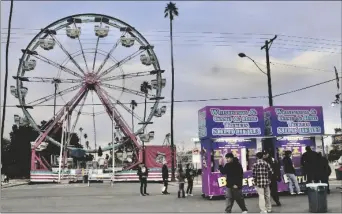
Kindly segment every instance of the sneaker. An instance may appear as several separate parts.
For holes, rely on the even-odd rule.
[[[298,192],[298,194],[304,194],[304,192]]]
[[[276,206],[281,206],[281,204],[278,200],[278,202],[276,202]]]
[[[243,211],[242,214],[247,214],[248,212],[247,211]]]
[[[289,194],[293,195],[297,194],[293,192]]]
[[[189,194],[189,196],[193,196],[193,194]]]
[[[264,214],[268,212],[266,211],[261,211],[260,213]]]
[[[189,194],[185,194],[186,198],[188,195]]]
[[[145,196],[145,194],[140,194],[140,196]]]
[[[271,210],[267,210],[267,213],[271,213],[272,211]]]
[[[144,195],[149,196],[150,194],[149,193],[145,193]]]

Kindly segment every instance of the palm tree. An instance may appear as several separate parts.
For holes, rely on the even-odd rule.
[[[3,105],[3,109],[1,125],[1,135],[0,139],[2,140],[3,139],[4,131],[5,120],[6,112],[7,94],[8,77],[9,69],[9,64],[8,66],[9,60],[9,48],[11,32],[12,17],[13,11],[13,0],[11,0],[10,7],[9,17],[8,22],[8,29],[7,34],[6,49],[5,56],[6,60],[5,71],[4,92]],[[1,151],[3,151],[3,146],[1,143]],[[0,97],[0,101],[1,103],[1,99]],[[1,98],[1,94],[0,96]]]
[[[82,136],[83,128],[81,126],[79,129],[80,135],[79,140],[80,138],[80,145],[82,145]]]
[[[152,86],[148,83],[150,82],[145,81],[141,84],[140,89],[140,91],[144,93],[145,94],[144,109],[144,119],[143,123],[147,122],[146,121],[146,117],[147,103],[147,98],[149,90],[153,89],[152,88]],[[144,140],[142,140],[143,156],[143,163],[145,163],[145,153]],[[144,126],[146,125],[145,123]],[[143,132],[144,134],[144,129]]]
[[[149,90],[152,90],[152,87],[149,82],[145,81],[141,84],[140,89],[140,91],[144,93],[145,94],[144,109],[144,123],[146,119],[147,101],[147,98]]]
[[[86,148],[89,149],[89,142],[87,140],[88,135],[86,133],[82,136],[85,138],[86,144]]]
[[[174,69],[173,48],[173,25],[172,25],[174,18],[175,17],[179,15],[178,9],[175,3],[171,2],[169,2],[165,8],[164,11],[164,17],[167,18],[168,16],[170,23],[170,37],[171,57],[171,70],[172,78],[171,85],[172,83],[171,90],[171,133],[170,131],[171,137],[171,173],[172,171],[171,180],[175,182],[175,170],[174,155],[175,157],[174,150]]]
[[[137,104],[135,100],[131,100],[130,107],[131,105],[132,115],[132,131],[134,134],[134,110],[136,106],[137,108]]]

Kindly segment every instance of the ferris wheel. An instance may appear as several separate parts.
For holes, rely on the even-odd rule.
[[[166,111],[166,106],[158,107],[162,98],[162,90],[167,80],[162,78],[162,72],[154,48],[134,27],[116,18],[100,14],[78,14],[63,18],[54,22],[43,29],[33,38],[26,48],[22,50],[23,54],[20,60],[17,75],[13,77],[16,81],[16,86],[11,86],[11,92],[19,101],[25,120],[40,134],[32,146],[32,159],[45,165],[39,154],[44,144],[50,143],[60,146],[60,142],[53,138],[53,134],[63,126],[64,122],[68,120],[70,133],[83,130],[84,126],[88,127],[88,135],[93,135],[94,146],[84,145],[86,153],[95,153],[98,147],[96,143],[99,137],[96,133],[101,131],[100,137],[108,136],[108,142],[111,142],[112,134],[110,126],[104,126],[105,122],[116,124],[115,145],[108,144],[102,147],[103,151],[110,150],[114,147],[121,150],[128,146],[135,157],[130,166],[136,165],[140,161],[141,138],[153,137],[154,131],[146,135],[145,130],[151,122],[153,117],[161,117]],[[54,107],[44,111],[42,105]],[[42,119],[48,121],[43,125],[38,125]],[[67,144],[68,151],[76,149]],[[79,136],[81,140],[83,136]]]

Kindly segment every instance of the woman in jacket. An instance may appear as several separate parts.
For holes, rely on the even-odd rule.
[[[181,197],[181,193],[182,193],[182,198],[185,198],[185,193],[184,188],[186,175],[184,171],[183,170],[182,165],[179,165],[178,173],[177,174],[177,178],[179,183],[178,198],[180,198]]]

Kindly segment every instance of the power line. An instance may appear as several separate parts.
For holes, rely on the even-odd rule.
[[[252,33],[244,32],[246,33],[228,32],[223,32],[205,31],[174,31],[175,34],[213,34],[232,35],[253,35],[266,36],[275,35],[275,34],[282,37],[293,38],[303,39],[307,40],[324,41],[335,42],[342,43],[342,40],[337,40],[321,38],[316,38],[304,36],[299,36],[282,34],[272,33]],[[161,30],[143,31],[144,30],[138,32],[143,32],[162,33],[169,33],[169,30]],[[24,30],[39,31],[42,29],[34,28],[11,28],[14,30]],[[1,29],[5,29],[7,28],[3,28]]]
[[[297,65],[289,64],[282,63],[276,62],[269,62],[272,64],[277,66],[278,65],[289,67],[291,67],[305,69],[318,71],[327,72],[333,73],[335,71],[331,70],[317,68],[305,67]]]
[[[301,88],[297,89],[282,93],[275,95],[272,97],[276,97],[285,95],[297,92],[311,88],[325,84],[335,81],[336,81],[336,78],[322,82],[311,85]]]
[[[225,98],[221,98],[201,99],[194,99],[176,100],[173,102],[180,103],[194,103],[199,102],[218,101],[238,100],[258,99],[265,99],[269,97],[267,96],[251,96],[249,97],[241,97]],[[336,81],[336,78],[329,80],[311,85],[301,88],[289,91],[274,95],[273,98],[290,94],[304,90],[315,87],[325,84],[335,81]],[[51,104],[42,104],[34,106],[37,107],[52,107],[55,105]],[[96,103],[92,104],[83,104],[86,106],[101,106],[104,104],[100,103]],[[160,101],[160,103],[171,103],[171,101]],[[17,105],[8,105],[5,107],[17,107]],[[136,104],[144,104],[144,102],[139,102]],[[130,102],[128,103],[121,103],[126,105],[130,104]],[[119,105],[120,104],[115,103],[111,103],[115,105]],[[58,104],[56,106],[64,106],[66,105],[62,105]],[[149,101],[146,103],[156,103],[154,102],[149,102]]]
[[[260,99],[267,98],[267,96],[252,96],[250,97],[241,97],[225,98],[221,98],[203,99],[192,99],[180,100],[176,100],[173,102],[178,103],[189,103],[200,102],[215,101],[219,101],[238,100],[256,99]],[[52,107],[55,105],[51,104],[42,104],[38,105],[33,106],[35,107],[37,106],[40,107]],[[86,106],[101,106],[104,104],[100,103],[96,103],[92,104],[83,104]],[[171,103],[171,101],[161,101],[158,103]],[[17,105],[8,105],[5,107],[17,107]],[[131,104],[131,102],[127,102],[129,103],[121,103],[127,105]],[[137,102],[137,104],[144,104],[144,102]],[[113,103],[111,104],[115,105],[119,105],[121,104]],[[62,105],[58,104],[55,106],[64,106],[66,105]],[[146,103],[156,103],[154,102],[149,102],[149,101]]]

